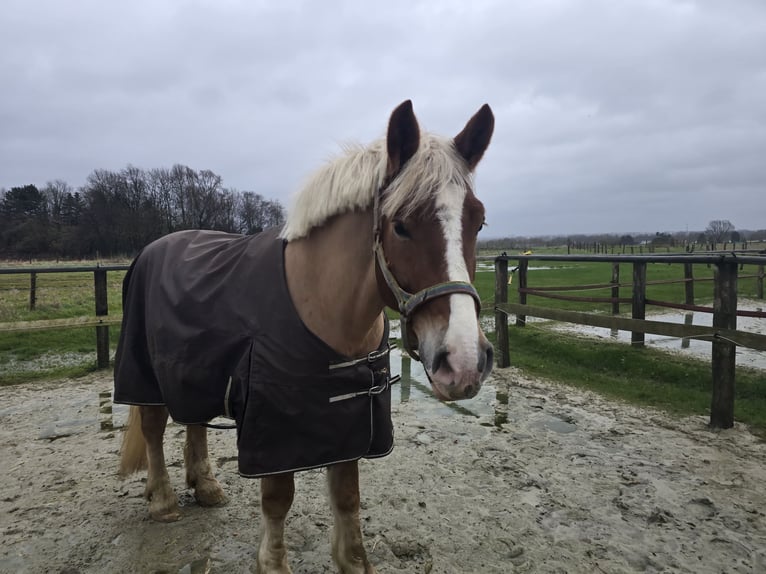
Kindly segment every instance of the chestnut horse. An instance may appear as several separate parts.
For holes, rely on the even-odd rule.
[[[359,514],[358,458],[365,456],[385,456],[393,446],[390,418],[390,402],[386,306],[400,311],[404,347],[423,364],[436,398],[447,401],[474,397],[492,368],[492,349],[477,321],[480,301],[473,287],[476,239],[484,223],[484,208],[472,190],[472,174],[491,140],[495,119],[489,106],[483,105],[455,138],[445,138],[421,131],[409,100],[392,111],[386,137],[366,147],[353,147],[312,176],[298,196],[278,237],[280,269],[258,269],[260,280],[236,287],[240,300],[231,304],[214,295],[248,271],[247,262],[259,261],[249,237],[209,232],[181,232],[155,242],[138,256],[124,283],[124,322],[115,366],[115,401],[132,404],[121,453],[122,474],[149,467],[145,491],[152,519],[171,522],[181,518],[176,496],[169,482],[163,452],[163,435],[169,415],[187,425],[184,454],[187,482],[201,505],[220,505],[226,499],[209,463],[205,422],[240,403],[228,396],[245,387],[244,412],[236,413],[241,474],[261,477],[262,532],[257,558],[259,573],[290,573],[283,536],[284,523],[294,497],[294,471],[319,466],[316,460],[289,462],[275,470],[243,471],[243,449],[250,449],[252,437],[239,426],[248,424],[248,408],[260,409],[257,421],[268,420],[266,408],[252,397],[254,386],[231,388],[232,382],[256,379],[262,369],[280,372],[301,359],[277,353],[271,367],[251,350],[260,345],[269,350],[278,329],[263,333],[247,333],[250,299],[281,288],[311,344],[344,359],[342,366],[381,360],[364,390],[330,397],[329,404],[354,404],[346,398],[362,395],[362,419],[367,423],[374,408],[384,425],[368,432],[382,440],[378,451],[331,459],[326,465],[334,524],[331,553],[340,573],[374,573],[363,546]],[[176,395],[189,399],[198,391],[169,392],[167,377],[187,364],[199,369],[198,365],[215,363],[210,378],[226,370],[225,407],[192,405],[195,415],[176,415]],[[208,359],[207,352],[215,353],[216,341],[227,340],[229,324],[240,341],[250,341],[242,372]],[[175,274],[203,259],[201,253],[213,252],[215,262],[168,287],[159,273]],[[178,323],[189,332],[169,333],[162,296],[188,313]],[[217,278],[218,284],[191,296],[192,287]],[[242,244],[234,270],[225,262],[235,261],[229,249]],[[215,323],[193,323],[199,314],[208,312]],[[161,263],[140,264],[160,252],[166,254]],[[338,420],[320,418],[320,425],[338,427]],[[214,330],[202,347],[195,338]],[[374,396],[385,398],[368,408]]]

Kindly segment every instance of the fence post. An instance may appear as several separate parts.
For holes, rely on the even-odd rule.
[[[760,264],[757,269],[756,290],[756,295],[758,299],[764,299],[764,265]]]
[[[694,313],[692,312],[687,312],[684,316],[684,325],[690,327],[693,325]],[[690,337],[683,337],[681,341],[681,348],[686,349],[690,348]]]
[[[508,259],[497,258],[495,261],[495,327],[497,351],[497,361],[498,367],[503,368],[510,366],[507,312],[497,309],[497,304],[508,303]]]
[[[711,405],[710,428],[732,428],[734,421],[734,400],[736,345],[729,341],[714,336],[712,344],[712,369],[713,389]],[[737,263],[724,261],[716,264],[714,271],[714,302],[713,327],[736,330],[737,284]]]
[[[685,294],[685,304],[692,305],[694,304],[694,292],[693,269],[693,263],[684,263]]]
[[[612,303],[612,315],[620,315],[620,303],[615,299],[618,299],[620,290],[619,285],[619,269],[620,265],[619,262],[612,262],[612,274],[611,281],[613,285],[611,289],[611,297],[614,299]]]
[[[633,262],[633,281],[632,304],[632,318],[641,320],[645,319],[646,293],[646,262]],[[645,338],[645,333],[633,331],[631,334],[631,344],[637,346],[644,346]]]
[[[97,317],[108,315],[107,284],[107,272],[103,269],[95,269],[94,274],[95,304],[95,312]],[[96,331],[97,368],[105,368],[109,366],[109,325],[98,325]]]
[[[36,305],[36,288],[37,272],[30,272],[30,282],[29,305],[29,310],[34,312]]]
[[[526,305],[527,301],[527,296],[526,292],[528,277],[528,259],[520,259],[518,269],[519,279],[518,284],[519,300],[519,304]],[[516,319],[516,326],[520,327],[524,327],[526,323],[526,315],[517,314]]]

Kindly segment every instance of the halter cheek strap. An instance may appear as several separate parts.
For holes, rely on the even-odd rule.
[[[412,331],[411,318],[418,309],[427,302],[443,296],[455,294],[468,294],[475,300],[478,314],[481,307],[481,300],[476,290],[470,283],[459,281],[451,281],[439,283],[425,288],[413,294],[403,289],[399,284],[389,267],[383,249],[381,233],[382,216],[380,202],[381,191],[374,196],[373,209],[373,252],[382,275],[397,304],[401,319],[401,336],[404,349],[416,360],[421,361],[417,348],[417,339]]]

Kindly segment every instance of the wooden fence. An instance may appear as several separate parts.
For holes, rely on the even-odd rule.
[[[648,255],[644,256],[574,255],[507,255],[479,259],[495,261],[495,295],[494,308],[498,367],[509,367],[508,314],[516,314],[516,326],[523,327],[528,316],[632,332],[631,343],[643,346],[646,333],[688,339],[712,340],[713,397],[711,403],[711,426],[725,428],[733,426],[735,362],[735,346],[739,345],[766,352],[766,335],[736,330],[736,316],[766,317],[766,313],[737,310],[737,293],[738,269],[741,264],[757,265],[756,282],[757,297],[763,298],[764,265],[766,257],[725,255]],[[43,329],[94,326],[96,334],[97,365],[101,368],[109,367],[109,325],[119,323],[122,316],[108,316],[107,273],[128,270],[128,265],[104,266],[0,269],[0,274],[28,274],[30,278],[29,306],[33,310],[36,304],[38,274],[83,272],[92,273],[95,305],[94,316],[73,318],[0,323],[0,331],[24,331]],[[584,286],[536,288],[528,286],[528,266],[530,261],[585,262],[612,263],[611,281],[607,284],[586,287],[607,287],[611,289],[611,297],[582,297],[562,295],[563,291],[580,289]],[[646,299],[646,270],[649,263],[684,264],[685,304]],[[713,313],[713,327],[707,327],[648,320],[645,316],[647,304],[658,306]],[[578,301],[611,303],[613,316],[551,308],[527,304],[527,295]],[[715,265],[713,308],[694,305],[693,268],[695,264]],[[518,261],[518,303],[508,302],[508,261]],[[620,266],[626,264],[632,265],[631,297],[620,298]],[[619,316],[619,305],[631,303],[631,318]]]
[[[17,331],[27,331],[41,329],[65,328],[94,326],[96,336],[97,368],[105,368],[109,366],[109,325],[121,323],[121,316],[108,317],[107,273],[111,271],[126,271],[130,265],[114,265],[102,266],[95,266],[31,268],[18,268],[0,269],[0,275],[25,274],[30,275],[29,302],[29,309],[34,311],[37,301],[37,279],[39,274],[62,273],[93,273],[93,280],[95,307],[93,316],[71,318],[12,322],[0,323],[0,332]]]
[[[712,340],[712,354],[711,358],[713,385],[710,421],[711,427],[728,428],[733,426],[734,414],[735,347],[739,345],[762,351],[766,351],[766,335],[736,330],[736,316],[766,317],[766,312],[737,310],[737,284],[739,267],[744,264],[757,266],[757,274],[747,276],[756,278],[756,296],[763,299],[763,287],[765,256],[722,254],[718,255],[661,255],[631,256],[583,255],[505,255],[493,258],[495,267],[495,328],[497,339],[498,367],[510,366],[508,334],[508,313],[516,314],[516,326],[523,327],[528,316],[619,330],[630,331],[632,344],[642,346],[647,333],[686,339]],[[528,285],[528,266],[530,261],[585,262],[612,263],[612,279],[610,283],[585,287],[611,287],[611,297],[583,297],[560,295],[562,291],[582,289],[582,286],[535,288]],[[684,278],[679,280],[685,283],[685,304],[646,299],[646,270],[649,263],[684,264]],[[713,327],[708,327],[649,320],[645,318],[647,305],[713,313]],[[527,304],[527,295],[578,301],[612,303],[612,315],[565,310]],[[714,303],[712,308],[694,305],[693,268],[695,264],[714,265]],[[518,261],[518,303],[508,302],[508,260]],[[619,293],[619,273],[621,264],[632,265],[631,298],[620,298]],[[631,303],[631,318],[618,316],[620,303]]]

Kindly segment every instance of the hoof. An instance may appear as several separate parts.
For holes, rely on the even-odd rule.
[[[203,480],[195,487],[195,498],[200,505],[206,507],[212,507],[226,504],[228,500],[217,480],[214,479],[210,480]]]
[[[182,517],[179,508],[177,498],[171,487],[151,489],[148,484],[144,494],[149,501],[149,514],[151,519],[158,522],[173,522],[177,521]]]

